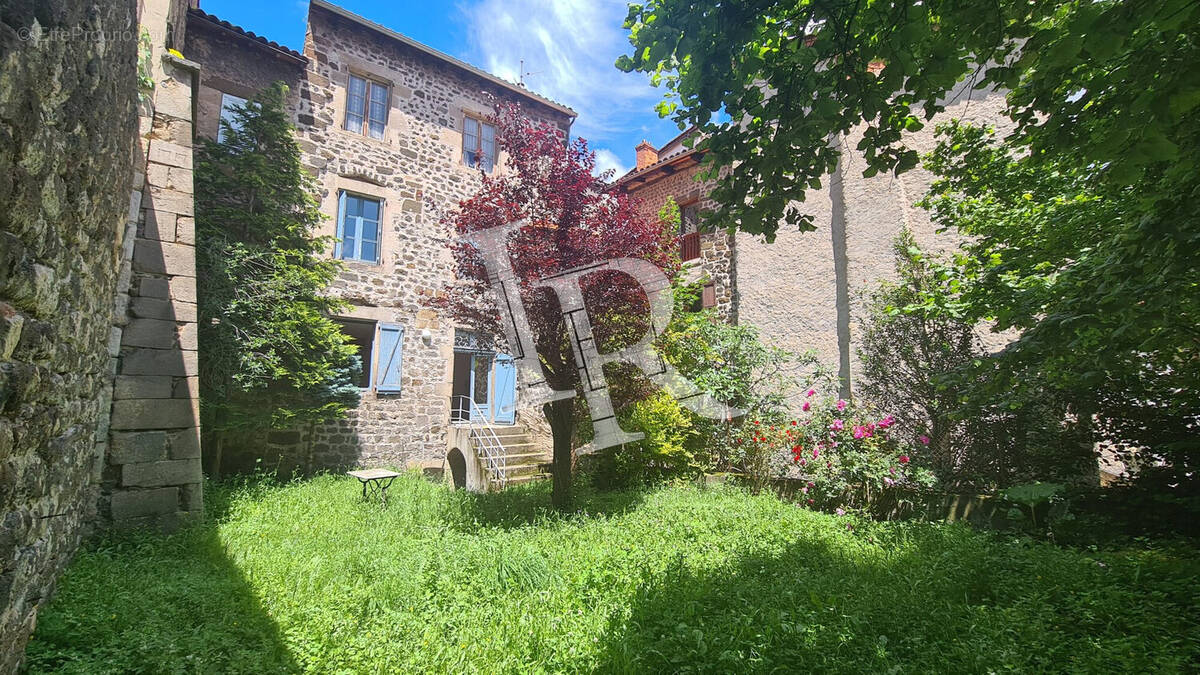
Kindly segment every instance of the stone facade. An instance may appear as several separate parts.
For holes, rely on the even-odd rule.
[[[111,385],[109,343],[125,228],[130,216],[131,147],[136,129],[136,10],[131,0],[43,0],[37,3],[9,3],[0,17],[0,178],[0,519],[0,672],[15,672],[40,607],[52,594],[56,577],[65,568],[96,515],[108,412],[106,393]]]
[[[202,135],[215,135],[222,92],[244,97],[280,78],[293,87],[293,116],[305,163],[317,180],[326,221],[319,234],[336,237],[341,192],[381,201],[379,263],[347,261],[332,291],[352,304],[344,319],[400,326],[402,363],[399,392],[365,388],[360,405],[347,419],[294,432],[289,436],[260,434],[244,442],[247,451],[269,448],[269,460],[282,471],[386,465],[441,465],[448,449],[455,325],[423,304],[454,279],[449,230],[441,224],[442,215],[481,186],[480,172],[462,162],[463,116],[485,119],[492,114],[494,99],[518,102],[530,116],[568,131],[573,115],[569,110],[495,79],[328,3],[317,0],[310,5],[306,41],[300,60],[289,59],[274,46],[224,28],[196,11],[191,12],[186,55],[202,63],[197,128]],[[381,140],[344,128],[348,80],[351,74],[387,88],[387,112]],[[541,420],[527,418],[520,421],[537,429]]]
[[[814,217],[815,232],[797,232],[782,227],[769,245],[762,237],[739,232],[729,240],[728,250],[718,244],[703,250],[699,268],[719,285],[728,283],[730,308],[722,310],[722,316],[755,325],[769,343],[798,353],[813,349],[824,364],[837,368],[843,379],[843,395],[849,395],[859,372],[857,325],[863,315],[862,296],[881,280],[894,278],[892,243],[905,225],[925,250],[948,251],[961,241],[951,233],[937,233],[928,213],[913,204],[926,193],[934,177],[919,167],[900,176],[882,175],[864,179],[865,160],[856,147],[862,128],[839,140],[844,158],[823,189],[811,192],[801,208]],[[698,180],[698,156],[682,145],[689,131],[658,149],[637,147],[638,167],[616,181],[614,186],[642,200],[647,214],[656,214],[668,195],[681,204],[695,202],[708,209],[712,204],[706,197],[712,185]],[[1005,99],[999,94],[961,90],[950,96],[945,110],[920,132],[906,136],[906,142],[920,153],[931,151],[936,143],[934,127],[953,118],[1006,129],[1012,125],[1002,114]],[[988,347],[999,348],[1014,336],[990,334],[981,335]],[[719,303],[725,296],[718,290]]]

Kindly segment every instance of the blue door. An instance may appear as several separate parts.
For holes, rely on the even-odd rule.
[[[495,359],[494,389],[492,398],[495,423],[504,424],[511,424],[515,422],[516,393],[515,387],[516,375],[515,366],[512,355],[498,354]]]

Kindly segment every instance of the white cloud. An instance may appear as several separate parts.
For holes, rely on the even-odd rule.
[[[627,12],[627,0],[480,0],[462,9],[468,21],[468,35],[472,60],[494,74],[518,82],[523,58],[526,86],[533,91],[570,106],[580,114],[573,128],[574,133],[599,144],[624,138],[628,131],[642,125],[647,114],[653,116],[653,105],[662,97],[662,91],[651,87],[647,75],[622,73],[613,66],[618,56],[628,51],[627,32],[621,27]]]
[[[619,156],[611,150],[604,148],[599,148],[595,150],[596,158],[596,164],[594,172],[597,176],[610,169],[614,170],[612,177],[614,180],[628,172],[630,167],[622,162]]]

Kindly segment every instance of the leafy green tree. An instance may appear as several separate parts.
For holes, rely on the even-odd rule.
[[[1167,231],[1195,233],[1189,191],[1169,187],[1196,186],[1200,72],[1194,66],[1200,56],[1200,5],[1191,0],[1039,0],[984,3],[949,0],[893,0],[886,2],[834,2],[827,0],[646,0],[631,5],[626,22],[633,51],[616,62],[622,70],[647,72],[668,91],[658,110],[683,125],[694,124],[705,134],[710,168],[728,167],[712,196],[721,205],[712,218],[717,224],[772,235],[781,222],[812,230],[812,217],[802,212],[804,195],[836,167],[839,151],[833,139],[863,124],[865,128],[858,148],[866,159],[866,175],[916,167],[918,154],[904,145],[904,133],[921,129],[957,86],[1008,90],[1009,113],[1018,124],[1013,142],[1027,149],[1030,163],[1071,158],[1078,166],[1091,166],[1100,181],[1123,187],[1145,179],[1164,182],[1160,189],[1142,195],[1141,212],[1158,214]]]
[[[323,255],[330,242],[312,233],[322,220],[311,176],[305,172],[284,105],[286,87],[279,82],[234,110],[232,124],[222,120],[222,143],[204,141],[198,153],[195,172],[198,282],[201,410],[204,428],[216,441],[211,457],[212,473],[219,473],[221,450],[225,431],[291,427],[334,419],[358,403],[357,381],[362,367],[355,348],[330,316],[345,305],[325,293],[340,267],[338,262]]]
[[[991,489],[1039,479],[1073,481],[1095,475],[1095,466],[1089,426],[1070,415],[1066,399],[1036,378],[1024,382],[1025,397],[1020,406],[1009,405],[1009,400],[992,395],[974,396],[997,378],[995,361],[989,357],[977,335],[978,317],[969,317],[956,289],[961,287],[955,264],[919,250],[909,231],[903,230],[894,245],[897,281],[885,281],[864,296],[865,311],[859,321],[859,355],[862,366],[859,394],[872,405],[893,415],[897,424],[889,430],[890,436],[919,451],[912,453],[913,465],[930,469],[944,487]]]
[[[1196,430],[1200,420],[1200,263],[1194,251],[1200,236],[1186,233],[1197,221],[1190,213],[1168,221],[1142,207],[1148,191],[1157,189],[1149,177],[1134,186],[1118,187],[1099,178],[1095,167],[1063,159],[1031,163],[983,129],[951,123],[940,130],[944,137],[925,164],[940,176],[923,202],[939,224],[970,236],[948,274],[956,284],[940,297],[926,296],[925,307],[947,302],[960,309],[966,322],[992,321],[997,329],[1018,329],[1022,336],[994,358],[970,362],[959,378],[963,394],[974,402],[989,400],[1017,409],[1051,389],[1069,397],[1076,418],[1097,421],[1097,437],[1142,449],[1143,459],[1164,460],[1175,484],[1190,478],[1200,457]]]

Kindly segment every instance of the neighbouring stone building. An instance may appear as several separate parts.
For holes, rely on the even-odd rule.
[[[353,305],[339,320],[358,345],[365,364],[361,405],[346,420],[310,428],[264,433],[245,440],[242,464],[260,456],[283,473],[357,465],[442,466],[456,446],[472,460],[463,431],[451,418],[472,417],[465,396],[476,403],[485,421],[516,428],[499,430],[533,457],[549,446],[545,422],[536,414],[523,418],[512,410],[515,385],[510,359],[475,347],[469,332],[423,304],[454,279],[449,230],[440,223],[442,215],[480,187],[482,172],[503,170],[505,158],[497,149],[491,117],[496,100],[518,103],[527,114],[569,133],[575,112],[323,0],[313,0],[310,5],[303,54],[264,40],[195,8],[190,11],[185,56],[201,64],[197,101],[197,132],[216,140],[223,111],[279,79],[289,84],[293,117],[305,164],[317,179],[326,224],[320,233],[338,241],[328,253],[345,264],[333,291]]]
[[[883,174],[864,179],[865,160],[856,148],[862,129],[839,139],[843,158],[824,188],[810,193],[802,207],[814,217],[815,232],[799,232],[781,226],[773,243],[750,233],[704,233],[700,214],[714,204],[707,198],[713,182],[700,179],[702,150],[687,147],[684,141],[695,134],[689,129],[657,150],[646,141],[636,147],[636,167],[614,181],[614,187],[642,200],[645,214],[656,214],[670,195],[683,211],[681,254],[691,278],[705,282],[705,307],[716,307],[724,318],[756,325],[767,342],[797,353],[814,349],[825,364],[838,369],[847,395],[859,374],[857,322],[862,314],[861,293],[894,276],[893,242],[903,226],[912,232],[919,245],[928,250],[945,251],[956,247],[960,240],[952,233],[938,233],[927,212],[913,204],[927,192],[934,177],[920,167],[898,176]],[[934,127],[940,122],[956,119],[1007,129],[1012,124],[1003,115],[1004,99],[1001,95],[962,88],[949,97],[945,110],[919,132],[906,136],[905,143],[920,153],[929,152],[935,145]],[[1010,336],[987,334],[984,343],[999,348]]]

